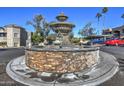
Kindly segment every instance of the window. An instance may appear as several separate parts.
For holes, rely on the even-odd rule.
[[[18,37],[18,33],[14,33],[14,37],[18,38],[16,37]]]
[[[0,37],[6,37],[6,33],[0,33]]]
[[[3,35],[4,34],[0,33],[0,37],[3,37]]]
[[[122,29],[122,33],[124,33],[124,29]]]
[[[109,34],[112,34],[112,32],[109,32]]]
[[[18,47],[18,43],[14,43],[14,47]]]

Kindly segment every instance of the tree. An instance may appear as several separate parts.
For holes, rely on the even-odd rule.
[[[108,13],[108,8],[106,7],[105,6],[102,10],[102,12],[104,15],[107,11]]]
[[[49,34],[47,37],[47,41],[51,42],[56,40],[57,35],[55,34]]]
[[[49,23],[47,23],[41,14],[38,15],[36,15],[33,19],[32,21],[28,21],[27,23],[28,25],[32,25],[34,27],[35,31],[32,36],[32,39],[33,43],[36,43],[34,44],[42,42],[45,40],[49,33],[50,32]]]
[[[48,34],[49,36],[50,28],[49,23],[45,21],[45,18],[43,21],[43,31],[44,39],[47,39]]]
[[[33,33],[32,37],[32,41],[35,45],[39,44],[39,43],[44,41],[44,38],[38,34],[37,33]]]
[[[122,14],[121,17],[123,20],[123,25],[124,23],[124,14]]]
[[[69,39],[71,42],[72,38],[74,38],[74,33],[72,32],[70,33],[69,34]]]
[[[102,9],[103,19],[103,29],[105,29],[105,15],[108,11],[108,9],[109,8],[105,7]]]
[[[71,42],[75,44],[79,45],[80,41],[80,39],[76,37],[72,38]]]
[[[101,13],[97,13],[96,16],[96,17],[99,23],[101,16],[102,18],[102,14]]]
[[[43,34],[42,30],[41,23],[43,19],[43,16],[41,15],[36,15],[33,19],[33,21],[28,21],[27,23],[28,25],[32,25],[35,29],[35,32],[38,33]]]
[[[98,24],[98,29],[99,27],[100,18],[102,17],[102,14],[101,13],[97,13],[96,16],[98,22],[97,26]],[[99,29],[98,32],[99,34]]]
[[[92,23],[88,23],[77,33],[80,34],[82,36],[86,37],[94,34],[95,29],[92,27]]]

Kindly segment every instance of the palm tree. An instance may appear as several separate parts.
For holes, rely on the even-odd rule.
[[[105,28],[105,15],[108,11],[108,9],[109,8],[105,7],[102,9],[103,19],[103,31]]]
[[[102,14],[101,13],[97,13],[96,16],[96,17],[98,21],[98,25],[97,23],[98,27],[99,28],[99,23],[100,19],[102,16]],[[99,34],[99,29],[98,31]]]
[[[106,7],[105,6],[102,10],[103,15],[104,14],[108,12],[108,8]]]
[[[98,20],[99,23],[101,16],[102,18],[102,14],[101,13],[97,13],[96,16],[96,17]]]
[[[122,14],[121,17],[123,20],[123,26],[124,24],[124,14]]]

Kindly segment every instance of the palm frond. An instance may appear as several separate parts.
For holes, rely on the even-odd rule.
[[[106,7],[105,6],[102,10],[102,13],[107,13],[108,12],[108,8]]]
[[[124,19],[124,14],[122,14],[121,17],[122,18]]]
[[[98,20],[99,22],[99,20],[102,16],[102,14],[101,13],[97,13],[96,16],[96,17]]]

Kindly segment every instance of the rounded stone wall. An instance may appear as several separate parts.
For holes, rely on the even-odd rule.
[[[49,49],[51,50],[47,49],[43,49],[34,48],[30,49],[26,49],[26,65],[31,68],[38,71],[43,72],[61,73],[63,73],[78,72],[83,70],[85,70],[83,69],[89,68],[98,62],[99,56],[99,49],[97,48],[92,48],[76,49]]]

